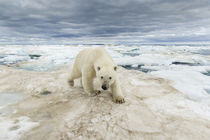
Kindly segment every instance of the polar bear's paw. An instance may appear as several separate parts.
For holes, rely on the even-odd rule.
[[[122,96],[117,96],[113,98],[114,102],[120,104],[124,103],[125,101],[124,97]]]
[[[88,95],[92,97],[97,95],[101,94],[101,91],[99,90],[94,90],[94,92],[92,93],[88,93]]]
[[[101,91],[100,90],[96,90],[94,91],[95,95],[97,95],[101,94]]]
[[[72,80],[68,80],[69,85],[72,87],[74,86],[74,81]]]

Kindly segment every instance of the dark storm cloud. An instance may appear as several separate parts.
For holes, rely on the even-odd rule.
[[[127,42],[137,41],[141,42],[162,41],[210,41],[210,4],[208,0],[129,0],[48,0],[0,0],[0,43],[11,42],[34,42],[47,43],[49,44],[54,42],[61,43],[77,41],[96,41],[108,41],[119,42],[123,40],[123,42],[129,41]]]

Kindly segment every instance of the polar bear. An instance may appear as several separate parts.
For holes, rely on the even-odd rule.
[[[89,48],[82,50],[77,56],[75,61],[73,67],[70,77],[68,81],[70,86],[74,86],[74,79],[80,78],[81,76],[81,83],[85,92],[90,96],[94,96],[101,93],[100,92],[99,90],[94,90],[93,86],[93,82],[94,78],[97,78],[100,83],[102,89],[105,90],[111,89],[112,95],[114,102],[119,103],[124,103],[125,101],[120,87],[119,80],[117,76],[117,67],[112,58],[104,48]]]

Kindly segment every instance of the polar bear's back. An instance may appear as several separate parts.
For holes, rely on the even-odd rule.
[[[89,48],[82,50],[77,56],[75,61],[75,65],[76,63],[79,70],[80,68],[80,70],[86,65],[91,66],[91,65],[93,66],[96,61],[100,61],[98,62],[103,63],[109,62],[107,63],[113,63],[113,61],[111,57],[108,53],[104,48]]]

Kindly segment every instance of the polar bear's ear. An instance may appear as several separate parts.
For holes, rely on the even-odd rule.
[[[97,70],[99,71],[101,69],[98,65]]]
[[[114,70],[117,71],[117,66],[114,66]]]

